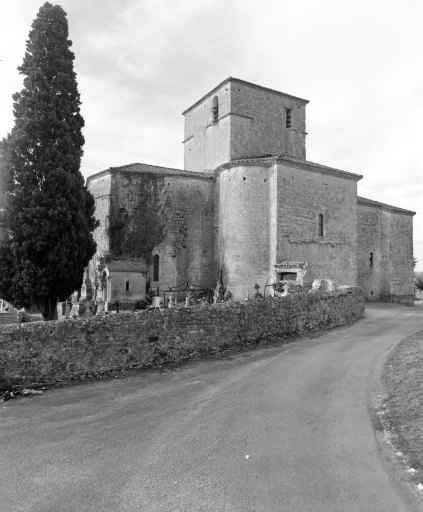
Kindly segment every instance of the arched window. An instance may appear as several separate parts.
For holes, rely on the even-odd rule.
[[[153,259],[153,281],[159,281],[159,256],[160,255],[156,254]]]
[[[324,219],[323,214],[319,214],[318,219],[318,235],[322,237],[324,236]]]
[[[371,268],[373,265],[373,252],[370,252],[370,255],[369,262]]]
[[[214,96],[213,100],[212,101],[212,106],[211,110],[212,114],[212,122],[215,123],[218,121],[219,113],[219,101],[217,96]]]
[[[130,287],[130,285],[129,281],[126,281],[126,285],[125,287],[126,291],[129,291]]]

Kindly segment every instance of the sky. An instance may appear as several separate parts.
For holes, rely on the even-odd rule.
[[[414,211],[414,254],[419,259],[418,270],[423,270],[423,160],[421,155],[423,108],[423,2],[416,0],[60,0],[60,4],[67,13],[85,124],[85,145],[81,171],[85,177],[110,167],[139,162],[183,169],[183,111],[224,79],[231,76],[310,100],[307,109],[307,160],[365,176],[358,184],[359,195]],[[16,69],[22,62],[31,24],[43,2],[36,0],[0,0],[0,137],[5,136],[13,126],[12,94],[22,88],[22,78]]]

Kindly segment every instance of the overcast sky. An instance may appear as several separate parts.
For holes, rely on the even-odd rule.
[[[81,170],[85,177],[109,167],[138,162],[183,168],[183,111],[229,75],[310,100],[307,110],[307,160],[365,175],[358,185],[359,195],[418,212],[414,219],[415,255],[420,259],[419,270],[423,270],[423,160],[421,156],[423,107],[423,2],[415,0],[70,0],[61,0],[60,4],[67,13],[85,124],[85,151]],[[12,94],[23,86],[16,68],[22,63],[30,26],[43,2],[34,0],[0,0],[0,136],[4,136],[13,128]]]

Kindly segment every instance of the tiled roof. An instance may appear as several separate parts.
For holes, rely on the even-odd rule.
[[[141,273],[146,271],[147,267],[144,261],[142,260],[118,259],[120,260],[112,260],[106,263],[106,266],[109,272],[136,272]]]
[[[249,167],[253,166],[262,167],[269,167],[276,164],[283,164],[288,166],[323,174],[330,175],[352,180],[357,182],[364,177],[361,175],[345,171],[304,160],[283,154],[270,157],[266,156],[237,159],[226,163],[220,166],[216,169],[215,174],[217,176],[224,170],[233,167],[240,167],[244,166]]]
[[[88,177],[87,182],[88,183],[92,180],[108,174],[121,172],[123,173],[127,172],[132,173],[145,173],[166,176],[178,176],[204,180],[209,180],[213,178],[213,175],[204,173],[183,170],[141,163],[133,163],[117,167],[111,167],[105,170],[99,172]]]
[[[382,203],[362,197],[357,196],[357,202],[359,205],[368,206],[376,208],[392,213],[398,213],[406,215],[414,216],[416,212],[400,208],[390,205]]]
[[[276,158],[276,163],[281,163],[289,165],[293,164],[298,167],[313,171],[320,172],[323,174],[332,175],[350,179],[354,181],[358,181],[362,179],[363,175],[350,172],[331,167],[301,159],[293,157],[288,155],[281,154]]]

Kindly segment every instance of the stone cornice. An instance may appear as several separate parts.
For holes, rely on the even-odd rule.
[[[217,178],[223,171],[235,167],[270,167],[276,163],[276,157],[272,156],[265,156],[263,157],[254,157],[232,160],[217,167],[214,172],[214,176]]]
[[[226,114],[222,116],[222,117],[218,120],[223,119],[228,116],[233,116],[248,119],[246,120],[253,120],[253,117],[244,115],[243,114],[233,113],[235,112],[230,112]]]
[[[194,138],[194,135],[192,135],[182,141],[183,145],[184,144],[190,140]]]
[[[344,171],[303,160],[286,155],[281,155],[277,156],[266,156],[233,160],[222,165],[215,170],[215,177],[219,176],[222,171],[235,167],[270,167],[276,164],[280,164],[312,172],[334,176],[355,181],[361,180],[364,176]]]
[[[181,114],[184,116],[193,109],[202,103],[208,98],[214,94],[222,87],[230,82],[232,82],[252,88],[285,97],[304,104],[308,104],[310,101],[272,89],[239,79],[232,77],[228,77],[196,102],[188,108]]]
[[[327,175],[330,175],[346,179],[349,179],[357,182],[363,178],[363,175],[357,174],[326,166],[312,162],[304,160],[299,159],[288,155],[279,155],[276,159],[276,163],[284,164],[290,167],[298,168],[304,170],[308,170],[312,172],[316,172]]]
[[[253,118],[249,116],[244,115],[231,112],[225,114],[216,121],[208,124],[206,125],[206,129],[213,126],[218,125],[219,122],[229,116],[233,116],[243,118],[248,120],[253,121]]]
[[[287,155],[272,156],[268,155],[254,157],[244,158],[233,160],[221,165],[215,169],[214,173],[203,173],[163,167],[153,165],[136,163],[117,167],[111,167],[105,170],[92,175],[87,178],[87,187],[92,180],[109,175],[113,175],[118,173],[147,174],[154,174],[158,176],[168,176],[204,180],[210,180],[220,175],[222,171],[235,167],[270,167],[277,164],[280,164],[312,172],[334,176],[355,181],[359,181],[363,176],[292,157]],[[372,202],[377,205],[382,203]],[[384,206],[389,207],[389,205]]]
[[[362,197],[357,196],[357,204],[362,206],[366,206],[379,209],[390,213],[394,213],[406,215],[410,216],[414,216],[416,212],[400,208],[390,205],[382,203]]]

